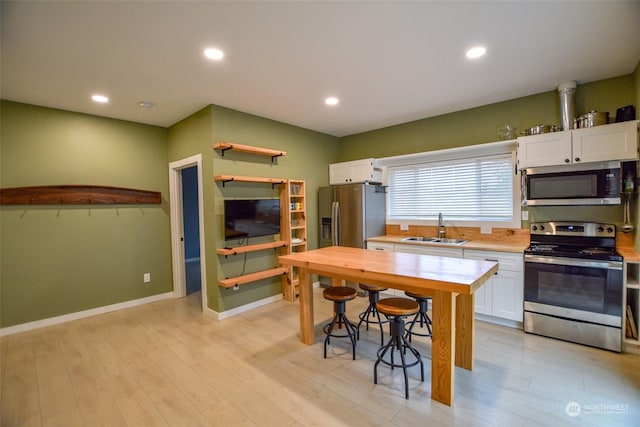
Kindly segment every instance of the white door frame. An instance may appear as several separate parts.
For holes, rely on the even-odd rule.
[[[180,298],[186,296],[185,258],[184,249],[184,225],[182,197],[182,170],[189,167],[196,166],[197,170],[198,192],[198,203],[201,281],[202,293],[202,309],[204,313],[207,309],[206,266],[203,197],[202,153],[194,156],[169,163],[169,187],[171,230],[172,262],[173,270],[173,285],[175,298]]]

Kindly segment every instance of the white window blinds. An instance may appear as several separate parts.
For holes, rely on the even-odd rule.
[[[471,221],[512,222],[514,214],[513,191],[514,168],[511,154],[408,165],[391,166],[388,169],[388,196],[389,204],[388,218],[392,220],[436,220],[440,211],[448,220]]]

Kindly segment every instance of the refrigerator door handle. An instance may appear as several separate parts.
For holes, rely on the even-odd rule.
[[[331,224],[332,230],[331,228],[332,244],[334,246],[339,246],[340,242],[339,235],[339,225],[340,217],[339,202],[332,202],[332,219]]]

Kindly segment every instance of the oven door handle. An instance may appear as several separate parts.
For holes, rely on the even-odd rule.
[[[617,270],[622,270],[623,266],[623,262],[609,261],[594,261],[571,258],[545,256],[529,255],[524,255],[524,262],[560,265],[583,267],[587,267]]]

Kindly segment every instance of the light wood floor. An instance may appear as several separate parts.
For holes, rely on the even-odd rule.
[[[430,362],[425,359],[425,383],[421,383],[415,367],[410,373],[410,400],[404,400],[402,372],[381,367],[379,385],[373,385],[373,361],[380,340],[377,330],[361,334],[356,362],[351,360],[349,346],[333,339],[328,360],[322,357],[321,324],[330,317],[331,307],[316,290],[316,345],[306,347],[297,340],[298,304],[281,301],[219,322],[199,312],[199,293],[180,300],[169,300],[1,338],[1,426],[127,426],[305,426],[309,425],[330,426],[565,426],[640,426],[640,355],[619,354],[526,334],[520,331],[477,322],[476,365],[473,373],[456,367],[454,407],[449,407],[430,400]],[[352,320],[366,306],[366,298],[358,298],[346,306]],[[578,402],[583,410],[576,418],[566,415],[567,403]],[[425,358],[430,355],[427,339],[414,341]],[[628,405],[626,413],[604,414],[606,403],[621,411]]]

